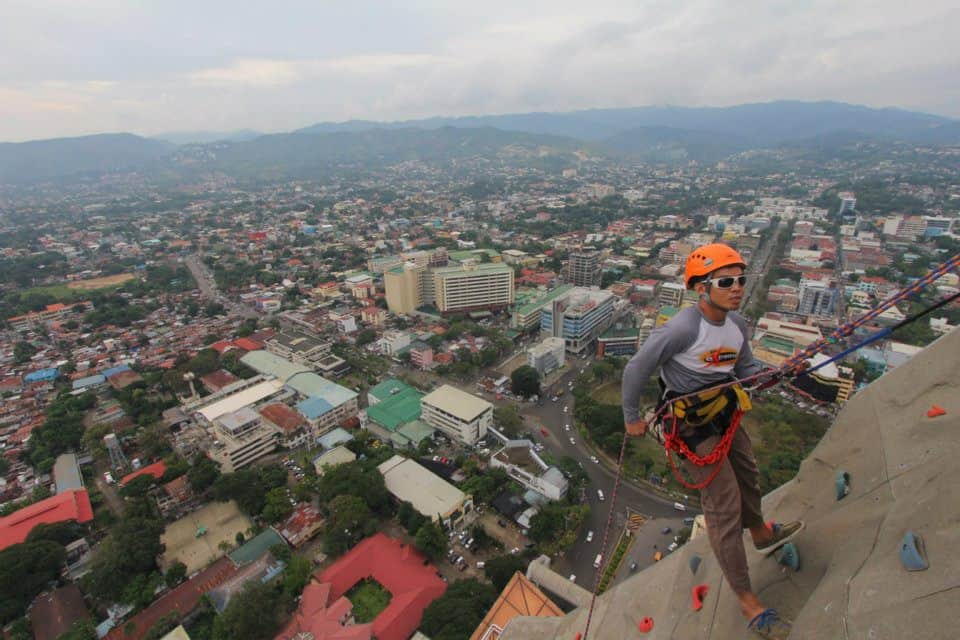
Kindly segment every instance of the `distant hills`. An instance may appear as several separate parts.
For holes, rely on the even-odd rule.
[[[312,178],[348,164],[360,170],[410,160],[449,162],[481,157],[500,162],[560,167],[573,163],[576,151],[655,163],[714,162],[746,150],[783,147],[824,149],[832,144],[855,144],[857,140],[946,145],[960,145],[960,121],[928,114],[894,109],[877,109],[841,103],[784,101],[719,108],[650,107],[425,119],[396,122],[354,121],[316,124],[290,133],[265,135],[249,130],[229,132],[179,132],[148,138],[123,133],[16,143],[0,143],[0,184],[81,178],[134,170],[188,178],[208,169],[244,179]]]

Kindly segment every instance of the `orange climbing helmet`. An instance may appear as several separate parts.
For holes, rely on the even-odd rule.
[[[696,248],[691,252],[686,261],[684,277],[686,289],[692,288],[692,279],[703,277],[721,268],[732,266],[740,266],[746,269],[746,263],[738,252],[726,244],[714,243]]]

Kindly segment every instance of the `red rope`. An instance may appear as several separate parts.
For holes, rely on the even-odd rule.
[[[688,489],[695,490],[703,489],[713,481],[722,467],[721,463],[727,457],[737,430],[740,424],[743,412],[737,408],[734,413],[727,429],[710,453],[699,457],[684,441],[677,433],[678,418],[674,415],[672,428],[669,433],[664,433],[664,444],[666,456],[674,475],[678,482]],[[671,450],[686,457],[693,464],[700,467],[712,465],[717,466],[706,480],[695,484],[688,483],[682,476],[675,460],[671,454]]]

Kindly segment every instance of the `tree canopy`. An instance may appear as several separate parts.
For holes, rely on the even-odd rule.
[[[433,640],[468,640],[473,631],[479,624],[497,597],[497,593],[492,586],[473,578],[453,582],[441,597],[431,603],[424,611],[420,627],[421,631]]]
[[[27,607],[36,595],[58,576],[65,557],[65,551],[62,545],[50,540],[39,540],[13,545],[0,551],[0,624],[5,624],[24,614]]]
[[[514,370],[511,375],[511,390],[516,395],[527,398],[540,393],[540,374],[536,369],[528,365],[524,365]]]
[[[486,576],[492,583],[495,589],[499,592],[503,590],[514,574],[518,571],[524,572],[527,563],[518,555],[514,554],[505,554],[487,560],[484,568],[484,572]]]

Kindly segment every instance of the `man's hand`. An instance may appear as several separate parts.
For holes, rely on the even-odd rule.
[[[634,437],[642,436],[646,433],[648,426],[647,422],[642,419],[632,423],[625,423],[625,429],[627,434]]]

